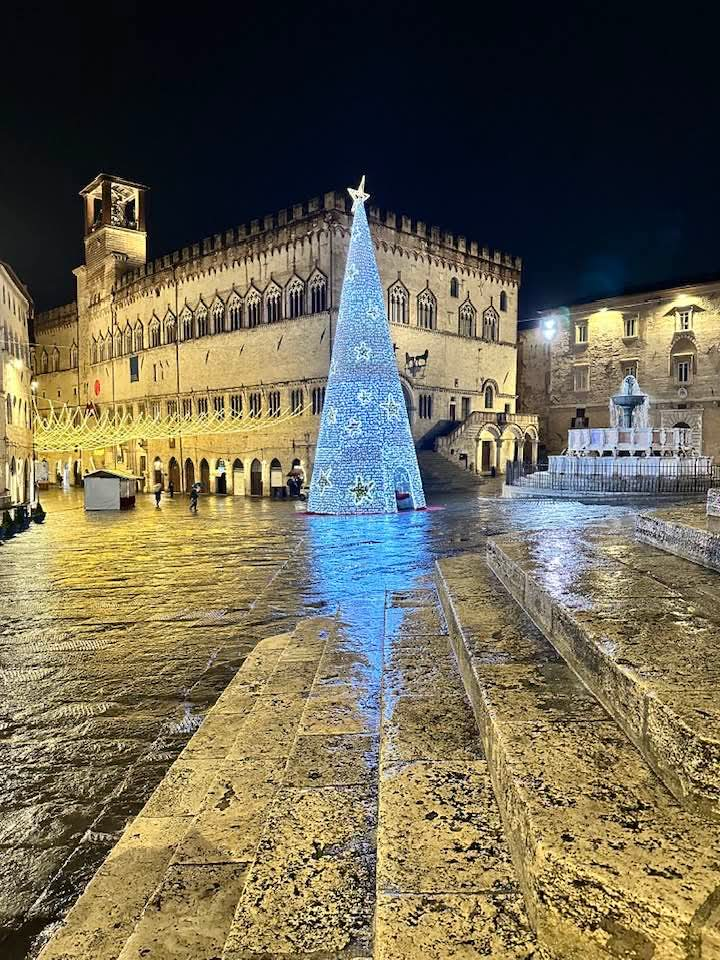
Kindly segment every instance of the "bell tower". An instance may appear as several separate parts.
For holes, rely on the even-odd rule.
[[[89,285],[102,288],[96,292],[107,292],[124,273],[145,263],[147,252],[147,235],[145,225],[145,194],[147,189],[144,185],[106,174],[100,174],[79,193],[84,202],[84,233],[86,280],[93,278],[96,282]]]

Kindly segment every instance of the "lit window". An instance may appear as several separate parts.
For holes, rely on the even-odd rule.
[[[586,320],[576,323],[575,328],[575,342],[578,344],[584,344],[588,343],[588,324]]]
[[[638,337],[637,336],[638,319],[636,315],[624,316],[624,337],[629,339]]]
[[[589,388],[589,366],[577,366],[573,368],[573,389],[577,392],[587,391]]]

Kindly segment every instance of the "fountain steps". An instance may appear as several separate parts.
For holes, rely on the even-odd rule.
[[[714,571],[720,571],[720,517],[706,515],[705,504],[681,508],[671,508],[653,511],[639,515],[636,519],[635,533],[638,540]]]
[[[621,729],[520,606],[508,605],[506,594],[480,554],[438,560],[438,583],[451,637],[479,727],[493,785],[530,920],[541,942],[562,957],[587,960],[627,957],[661,960],[720,957],[720,919],[717,865],[720,855],[717,825],[676,800]],[[549,587],[567,583],[575,564],[584,569],[583,546],[544,534],[547,551],[538,553],[534,568],[524,547],[541,546],[542,538],[501,538],[490,545],[487,557],[509,592],[543,625],[551,621],[559,600]],[[615,601],[619,582],[611,558],[636,545],[604,530],[606,551],[598,559],[597,575]],[[547,593],[524,587],[537,576],[543,557],[555,558],[546,570]],[[657,584],[653,601],[664,599],[666,610],[681,599]]]

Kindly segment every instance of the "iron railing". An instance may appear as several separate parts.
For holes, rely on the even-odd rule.
[[[611,470],[606,469],[589,472],[585,469],[588,461],[582,457],[583,470],[549,471],[546,464],[535,465],[519,461],[507,462],[505,482],[510,485],[542,490],[584,493],[615,494],[619,493],[660,495],[675,494],[705,494],[710,487],[720,486],[720,466],[711,464],[694,464],[683,460],[664,463],[652,458],[646,462],[627,457],[627,464],[615,462]]]

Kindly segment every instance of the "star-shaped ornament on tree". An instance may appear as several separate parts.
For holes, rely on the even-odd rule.
[[[348,267],[346,273],[346,278],[351,281],[355,280],[358,275],[359,271],[357,266],[355,263],[351,263]]]
[[[330,468],[320,470],[320,475],[318,481],[318,488],[322,495],[327,489],[332,487],[332,482],[330,477],[332,470],[331,466]]]
[[[358,417],[352,417],[347,423],[345,427],[345,432],[349,437],[356,438],[362,434],[362,424]]]
[[[357,506],[367,501],[371,500],[375,485],[375,481],[366,479],[359,474],[355,478],[353,485],[349,487],[349,491]]]
[[[363,341],[356,346],[355,351],[356,360],[359,362],[368,362],[371,358],[372,352],[369,346]]]
[[[375,321],[382,315],[382,312],[375,303],[371,303],[367,308],[366,313],[367,316],[370,320]]]
[[[381,408],[385,410],[388,420],[394,420],[399,419],[399,415],[402,407],[392,395],[388,395],[387,399],[380,404]]]
[[[365,175],[363,175],[357,189],[348,188],[348,192],[353,200],[352,211],[354,212],[359,204],[363,204],[371,196],[365,192]]]
[[[362,388],[358,393],[356,398],[361,406],[367,406],[372,402],[373,398],[372,393],[366,389]]]
[[[335,425],[337,422],[337,408],[333,406],[328,409],[327,418],[327,423],[330,425]]]

